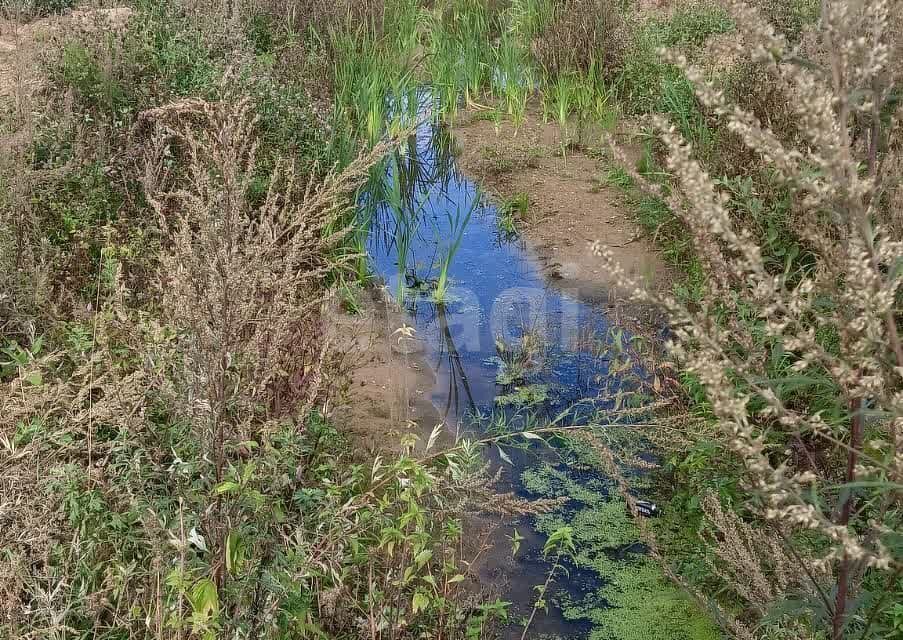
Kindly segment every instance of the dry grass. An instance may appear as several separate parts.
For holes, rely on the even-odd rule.
[[[566,0],[556,6],[553,18],[543,31],[535,37],[532,46],[533,53],[540,66],[551,76],[572,71],[588,72],[593,64],[605,75],[614,75],[621,66],[628,42],[628,36],[619,5],[615,0]]]
[[[155,120],[157,132],[150,143],[143,185],[168,239],[161,265],[159,288],[165,320],[188,331],[186,346],[194,355],[198,378],[209,382],[227,360],[241,378],[235,385],[251,404],[246,409],[250,417],[262,400],[273,416],[298,409],[298,401],[309,407],[315,399],[320,372],[310,366],[323,360],[328,348],[317,325],[325,282],[354,256],[337,257],[337,249],[350,230],[344,221],[355,202],[349,195],[365,178],[368,170],[386,149],[381,145],[339,173],[329,173],[323,181],[299,184],[291,166],[284,163],[276,168],[264,202],[257,208],[247,199],[256,173],[255,120],[246,101],[240,100],[230,106],[184,101],[143,114],[143,121]],[[186,164],[187,174],[165,168],[168,158],[180,154]],[[210,396],[206,400],[221,411],[230,399]],[[196,388],[190,397],[203,397],[203,391]],[[186,124],[165,126],[175,118]]]

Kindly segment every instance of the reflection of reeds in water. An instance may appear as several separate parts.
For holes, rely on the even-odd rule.
[[[412,254],[415,246],[432,247],[438,254],[441,246],[429,232],[432,227],[423,223],[425,209],[436,205],[434,193],[447,194],[455,175],[453,142],[447,128],[434,124],[421,123],[417,131],[407,137],[402,146],[373,169],[360,198],[357,225],[361,231],[359,236],[365,244],[368,237],[382,253],[394,254],[397,266],[398,286],[394,296],[401,303],[406,296],[406,281],[425,283],[436,281],[428,274],[422,276],[416,273],[417,265]],[[452,230],[453,242],[446,249],[439,261],[440,269],[444,264],[446,277],[439,295],[443,295],[448,285],[447,271],[469,217],[469,212],[456,211],[454,215],[448,217],[448,225]],[[431,95],[420,92],[417,97],[418,108],[424,110],[430,106]],[[437,265],[434,258],[426,263],[431,271]],[[428,134],[428,140],[424,140],[424,132]]]
[[[432,126],[431,135],[431,148],[433,152],[433,170],[432,181],[438,184],[441,191],[447,192],[451,180],[457,178],[455,163],[457,152],[456,143],[449,129],[441,124],[437,124]]]
[[[435,305],[439,328],[440,342],[439,367],[443,359],[448,361],[448,390],[446,395],[447,399],[444,416],[448,416],[453,410],[455,415],[462,415],[461,405],[462,399],[461,391],[464,393],[463,399],[466,403],[466,409],[472,413],[476,413],[476,406],[467,376],[448,323],[445,304],[439,303]]]
[[[658,392],[659,381],[655,373],[648,381],[641,369],[643,361],[649,356],[646,339],[641,336],[633,336],[619,326],[610,326],[603,334],[590,327],[583,327],[570,346],[572,351],[590,355],[601,364],[605,364],[604,375],[597,373],[598,378],[592,382],[599,387],[598,395],[615,401],[618,405],[631,406],[644,398],[644,394],[649,391]],[[654,370],[654,362],[648,361],[649,366]]]
[[[412,243],[422,210],[429,200],[430,191],[422,191],[417,188],[416,178],[412,179],[418,173],[415,169],[421,165],[416,160],[416,153],[412,157],[410,153],[403,157],[396,153],[392,156],[391,169],[389,173],[388,188],[385,193],[385,201],[394,218],[394,244],[396,259],[398,281],[396,295],[396,300],[401,304],[404,300],[406,288],[406,279]]]

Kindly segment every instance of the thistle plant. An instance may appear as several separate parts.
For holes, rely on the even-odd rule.
[[[802,139],[797,145],[786,142],[748,112],[729,102],[712,81],[680,56],[669,56],[686,74],[703,106],[759,157],[762,164],[793,196],[792,227],[806,248],[807,258],[780,271],[767,261],[762,243],[730,214],[731,196],[708,174],[674,124],[659,118],[654,123],[667,150],[666,167],[674,179],[673,189],[646,182],[634,171],[633,178],[667,203],[687,227],[707,274],[711,289],[694,307],[645,290],[624,278],[639,300],[657,302],[669,312],[675,335],[669,346],[674,358],[704,386],[718,442],[742,465],[746,500],[739,507],[765,522],[796,567],[792,581],[786,571],[759,571],[755,599],[740,577],[728,582],[749,607],[740,621],[724,614],[726,628],[734,637],[757,638],[750,623],[784,600],[799,603],[800,636],[840,638],[888,637],[885,623],[903,567],[900,508],[903,503],[903,347],[900,336],[903,247],[887,195],[899,176],[900,112],[894,100],[902,61],[894,58],[891,3],[825,1],[814,47],[791,46],[754,9],[736,1],[729,5],[743,36],[734,43],[738,54],[751,56],[775,74],[792,97]],[[605,247],[595,248],[617,270]],[[799,393],[800,388],[823,390],[816,396]],[[866,584],[872,585],[871,597],[861,597]]]

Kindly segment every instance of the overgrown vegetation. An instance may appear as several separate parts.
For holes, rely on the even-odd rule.
[[[48,29],[49,45],[40,53],[23,36],[9,58],[19,66],[45,64],[40,90],[23,83],[3,95],[2,298],[0,517],[1,525],[0,636],[12,638],[81,637],[359,637],[481,636],[506,607],[469,598],[462,592],[464,543],[457,517],[483,465],[476,451],[460,447],[436,470],[404,454],[393,459],[360,461],[320,408],[342,391],[342,354],[327,337],[322,311],[332,282],[350,269],[352,254],[344,251],[356,190],[389,147],[385,145],[347,162],[347,148],[324,149],[325,132],[306,89],[281,79],[282,65],[257,53],[262,41],[245,37],[246,16],[155,2],[129,11],[89,13],[82,23],[33,23],[28,29]]]
[[[589,571],[603,582],[586,599],[557,602],[568,618],[593,620],[598,638],[716,638],[712,620],[735,638],[903,638],[900,291],[900,9],[898,4],[785,0],[718,6],[692,3],[656,13],[608,0],[269,2],[216,6],[170,0],[67,15],[74,2],[0,3],[1,16],[18,27],[0,50],[0,413],[0,637],[490,638],[508,604],[486,601],[471,584],[460,515],[471,501],[522,512],[523,502],[489,496],[480,447],[465,441],[440,454],[435,431],[417,458],[411,437],[400,455],[361,461],[328,413],[345,388],[344,356],[329,339],[323,308],[339,285],[369,277],[364,251],[369,220],[357,212],[358,188],[392,174],[399,217],[406,191],[403,147],[383,160],[429,108],[451,122],[465,109],[519,126],[537,116],[559,124],[561,156],[568,157],[596,133],[632,125],[642,147],[639,164],[613,152],[604,182],[618,187],[682,277],[671,296],[648,295],[672,314],[679,417],[650,432],[667,464],[653,476],[613,462],[612,445],[578,439],[612,479],[592,486],[573,480],[587,462],[580,454],[524,475],[533,494],[558,500],[535,520],[553,567],[522,630],[526,636],[559,571]],[[552,389],[531,379],[547,353],[539,335],[525,330],[518,344],[497,343],[498,406],[519,410],[548,403]],[[473,209],[450,216],[431,297],[438,306],[449,302],[449,271]],[[629,520],[637,482],[667,487],[668,515],[656,521]],[[513,237],[531,202],[522,193],[502,205],[498,231]],[[562,445],[558,426],[500,433],[478,443],[495,446],[513,437]],[[502,153],[490,160],[502,174],[512,158]],[[399,262],[399,299],[403,299],[406,265]],[[400,246],[412,230],[397,225]]]
[[[893,611],[900,592],[899,441],[897,409],[899,296],[895,265],[899,262],[899,240],[884,222],[899,215],[885,206],[883,180],[895,181],[898,124],[891,116],[899,80],[891,70],[889,30],[898,16],[883,9],[827,3],[809,43],[792,48],[784,36],[762,27],[762,15],[741,4],[731,6],[741,31],[733,50],[750,46],[759,53],[741,67],[745,79],[770,77],[782,95],[795,98],[777,106],[774,129],[755,116],[761,96],[745,100],[750,111],[732,104],[714,80],[680,55],[671,57],[692,82],[702,109],[729,131],[724,144],[688,126],[673,109],[655,125],[668,150],[663,173],[631,171],[636,182],[670,209],[690,235],[705,285],[690,299],[662,298],[675,326],[674,356],[686,367],[695,412],[712,430],[695,440],[692,456],[676,460],[678,472],[705,498],[695,504],[713,530],[714,570],[743,605],[737,612],[720,612],[736,637],[754,637],[757,626],[793,612],[787,627],[802,637],[895,637],[900,633]],[[744,175],[712,176],[739,156],[745,158]],[[767,529],[779,542],[765,545],[756,538]],[[792,56],[809,55],[813,66],[799,65]],[[729,453],[730,465],[708,465]],[[751,63],[763,66],[765,75],[753,75]],[[870,96],[864,105],[856,96],[862,91]],[[746,155],[735,151],[735,144],[746,145]]]

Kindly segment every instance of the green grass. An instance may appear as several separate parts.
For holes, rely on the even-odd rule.
[[[670,113],[664,98],[666,87],[683,80],[682,73],[675,67],[663,61],[658,52],[661,47],[687,51],[692,55],[710,36],[730,32],[735,26],[723,9],[710,7],[694,6],[679,10],[667,19],[655,20],[642,24],[634,34],[624,66],[615,84],[618,97],[625,111],[634,114],[661,112]]]
[[[634,185],[633,179],[628,172],[619,166],[612,166],[604,171],[600,179],[600,183],[605,186],[612,186],[626,189]]]
[[[517,229],[518,221],[523,220],[526,216],[529,210],[530,202],[529,195],[525,193],[518,193],[506,199],[499,205],[497,223],[500,231],[507,237],[517,234]]]
[[[335,92],[335,108],[334,119],[340,128],[348,131],[352,138],[360,139],[373,146],[389,133],[402,131],[413,123],[417,102],[411,98],[416,95],[416,82],[412,65],[416,30],[416,7],[408,0],[399,0],[393,11],[387,11],[385,33],[378,34],[364,24],[352,30],[332,32],[330,38],[335,55],[333,84]]]
[[[72,41],[64,45],[59,71],[62,81],[73,88],[79,98],[93,107],[113,112],[123,108],[127,100],[126,90],[112,74],[112,72],[103,68],[96,55],[81,43]]]
[[[556,4],[551,0],[512,0],[507,14],[507,30],[517,37],[520,42],[528,43],[547,26],[554,14]]]
[[[454,119],[461,101],[466,104],[479,99],[489,85],[492,75],[492,57],[491,16],[486,4],[473,0],[456,0],[438,6],[428,14],[425,25],[427,50],[426,67],[428,78],[440,95],[440,107],[448,118]]]
[[[573,74],[560,74],[546,85],[543,95],[545,112],[553,117],[558,124],[560,132],[560,144],[562,156],[566,157],[567,149],[569,142],[568,125],[571,115],[575,112],[577,105],[579,78]]]
[[[433,291],[433,300],[440,305],[448,300],[449,276],[449,269],[460,246],[470,220],[474,212],[480,205],[482,197],[478,192],[473,198],[470,205],[465,208],[457,206],[454,214],[446,213],[446,219],[450,240],[445,246],[439,260],[439,272],[436,285]]]
[[[49,109],[36,119],[31,164],[36,169],[67,167],[67,172],[45,172],[28,198],[37,225],[22,236],[34,233],[54,296],[52,308],[31,325],[38,337],[14,342],[0,326],[0,381],[53,407],[11,425],[7,445],[28,481],[22,488],[47,517],[47,535],[35,534],[36,544],[4,549],[4,568],[22,573],[12,598],[23,607],[0,620],[0,637],[18,637],[31,631],[115,640],[152,623],[198,638],[246,634],[255,625],[287,637],[338,637],[356,623],[357,606],[396,611],[414,635],[429,637],[441,618],[461,628],[505,613],[501,603],[477,604],[471,617],[435,595],[429,581],[463,580],[448,552],[459,546],[459,523],[432,512],[432,475],[407,457],[376,467],[364,464],[335,427],[318,414],[266,420],[258,400],[242,424],[243,435],[227,443],[223,469],[214,468],[203,431],[162,388],[184,374],[185,359],[162,360],[181,338],[182,327],[170,326],[149,297],[159,255],[157,219],[135,184],[143,174],[143,145],[150,136],[132,129],[136,113],[183,96],[230,100],[247,96],[257,109],[261,170],[252,177],[249,198],[259,204],[267,190],[276,158],[296,163],[299,181],[318,179],[317,168],[344,161],[357,149],[359,132],[370,142],[403,125],[384,114],[385,95],[411,95],[406,69],[343,59],[347,85],[340,87],[347,119],[327,134],[313,113],[302,78],[281,78],[272,54],[280,48],[282,35],[268,19],[254,19],[247,28],[249,56],[230,59],[172,3],[143,1],[120,39],[85,37],[67,44],[53,63],[52,94],[73,95],[63,115]],[[415,43],[409,1],[391,17],[393,39],[351,52],[409,52]],[[319,596],[340,585],[348,592],[349,616],[340,622],[320,614]],[[383,585],[367,594],[367,566],[384,566],[395,565],[381,576],[406,576],[404,585]],[[144,364],[154,360],[154,383],[116,386],[130,397],[118,398],[103,385],[130,375],[146,381]],[[340,540],[341,551],[326,554],[326,563],[312,562],[308,549]],[[95,282],[116,296],[116,307],[97,309]],[[111,411],[80,423],[75,415],[103,401]],[[177,181],[182,178],[178,148],[165,158]],[[357,308],[352,285],[344,284],[340,293],[349,309]],[[376,84],[359,89],[351,85],[377,68]],[[4,174],[0,194],[4,206],[13,202]],[[219,505],[228,516],[212,524],[209,516]],[[32,572],[33,553],[40,553],[41,576]],[[48,580],[54,584],[54,596],[42,597]],[[356,503],[379,497],[359,512]],[[117,325],[101,338],[99,326]],[[90,382],[81,378],[90,358]],[[446,269],[458,245],[448,250]]]
[[[493,90],[517,129],[522,125],[525,117],[527,102],[533,90],[533,75],[523,46],[516,38],[506,33],[501,37],[496,51],[495,68],[495,75],[493,83]]]

